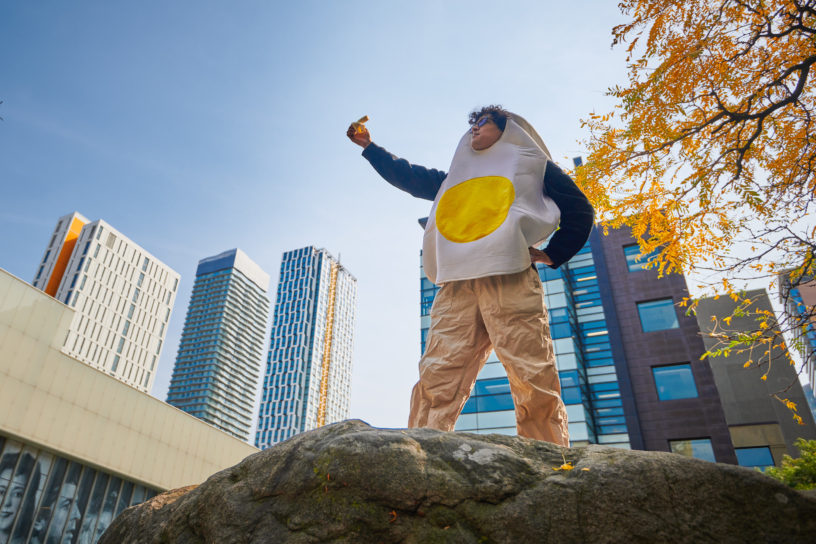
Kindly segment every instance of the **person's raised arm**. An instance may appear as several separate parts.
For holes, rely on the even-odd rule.
[[[350,140],[363,148],[363,156],[384,179],[396,187],[416,197],[433,201],[447,173],[434,169],[429,169],[419,165],[415,165],[395,156],[373,142],[367,127],[353,124],[347,129],[347,135]]]

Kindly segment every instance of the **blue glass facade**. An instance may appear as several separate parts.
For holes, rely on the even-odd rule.
[[[598,281],[598,274],[592,246],[588,242],[571,261],[555,270],[539,264],[538,271],[545,290],[551,330],[564,401],[568,412],[571,444],[601,443],[626,448],[631,447],[629,433],[610,336]],[[505,371],[495,354],[491,353],[456,424],[456,430],[470,432],[516,434],[513,404]],[[421,346],[424,354],[427,331],[430,325],[430,309],[436,290],[421,271]]]
[[[347,419],[349,411],[351,368],[356,301],[356,279],[325,250],[310,246],[283,253],[268,356],[263,383],[262,396],[255,441],[257,447],[263,449],[323,424]]]
[[[269,278],[239,250],[234,250],[200,261],[167,397],[167,402],[242,440],[249,440],[256,390],[263,358],[263,342],[269,310],[269,301],[266,294]]]

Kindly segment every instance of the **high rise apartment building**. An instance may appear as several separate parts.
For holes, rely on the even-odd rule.
[[[263,449],[287,439],[296,434],[348,418],[349,412],[353,345],[357,294],[356,278],[325,250],[309,246],[284,253],[281,266],[267,363],[263,382],[262,395],[255,442],[256,446]]]
[[[74,309],[75,313],[63,347],[65,353],[144,392],[149,392],[152,386],[180,278],[178,274],[103,220],[90,222],[76,211],[59,219],[32,284]]]
[[[267,296],[270,277],[239,248],[200,260],[166,402],[242,440],[248,441],[257,385],[263,360],[263,343],[269,311],[269,300]]]

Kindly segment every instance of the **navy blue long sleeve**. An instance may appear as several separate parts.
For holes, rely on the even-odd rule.
[[[570,177],[563,172],[554,162],[548,161],[544,178],[544,191],[556,204],[561,212],[561,216],[558,230],[553,234],[544,250],[553,262],[550,268],[556,268],[573,257],[586,243],[594,223],[594,210],[586,197]],[[384,179],[394,186],[416,197],[432,201],[434,200],[447,174],[442,171],[412,164],[405,160],[395,156],[376,144],[371,143],[363,151],[363,156]]]
[[[433,201],[447,174],[435,169],[428,169],[419,165],[414,165],[403,159],[396,157],[378,145],[372,143],[363,150],[362,154],[385,180],[396,187],[418,198]]]

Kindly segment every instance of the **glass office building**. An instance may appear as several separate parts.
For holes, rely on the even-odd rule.
[[[283,253],[267,362],[265,371],[255,445],[263,449],[308,430],[349,417],[352,359],[357,293],[357,279],[325,250],[310,246]]]
[[[234,249],[215,256],[203,259],[199,263],[167,398],[168,403],[242,440],[249,440],[256,390],[263,358],[263,342],[269,311],[269,301],[267,294],[269,276],[241,250]]]

